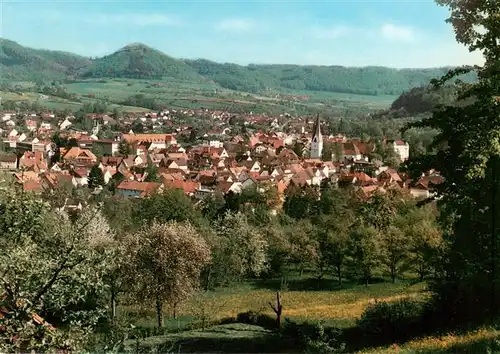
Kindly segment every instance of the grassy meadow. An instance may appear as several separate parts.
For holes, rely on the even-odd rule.
[[[277,289],[281,292],[283,307],[283,316],[298,322],[311,321],[322,321],[329,324],[339,326],[351,326],[360,315],[371,300],[384,301],[390,301],[405,297],[412,297],[425,296],[425,283],[412,284],[408,282],[395,283],[381,283],[368,286],[347,284],[344,288],[339,288],[334,279],[324,279],[320,281],[313,279],[302,279],[298,278],[288,283],[288,288],[280,291],[280,281],[261,281],[243,284],[230,288],[226,288],[201,294],[191,300],[178,309],[178,320],[166,320],[175,327],[176,321],[179,326],[187,320],[195,321],[202,310],[212,320],[234,317],[239,313],[247,311],[256,311],[274,316],[268,302],[274,302]],[[154,309],[144,310],[137,310],[136,314],[139,316],[139,323],[154,326]],[[129,307],[128,311],[135,311]],[[170,315],[167,311],[166,316]]]
[[[327,326],[352,327],[368,305],[374,301],[395,301],[403,298],[424,299],[428,296],[426,284],[408,280],[393,283],[381,281],[367,286],[347,283],[341,287],[332,279],[317,279],[297,276],[284,283],[281,279],[263,280],[243,283],[232,287],[201,293],[178,308],[176,318],[173,318],[171,309],[165,309],[165,325],[169,333],[126,342],[129,347],[148,347],[160,344],[171,343],[177,350],[179,345],[187,352],[199,351],[210,352],[265,352],[266,348],[276,352],[274,333],[259,326],[237,323],[210,326],[214,323],[226,318],[234,318],[237,314],[249,311],[253,311],[275,316],[269,305],[275,301],[276,291],[280,290],[283,307],[283,317],[299,323],[304,322],[320,322]],[[492,328],[481,328],[462,333],[450,333],[437,336],[414,339],[406,343],[401,343],[383,347],[368,348],[355,352],[359,354],[378,354],[401,353],[407,354],[436,353],[487,353],[500,351],[500,332]],[[121,308],[122,315],[129,316],[138,326],[155,327],[155,315],[153,307],[147,308],[137,308],[133,306],[125,306]],[[199,324],[202,320],[208,324],[204,329],[189,329],[192,324]],[[282,352],[290,352],[291,348],[284,346]]]
[[[87,98],[80,98],[81,102],[72,101],[58,97],[45,95],[33,92],[24,92],[20,93],[5,91],[0,91],[0,97],[2,101],[31,102],[29,103],[37,102],[42,106],[44,106],[52,110],[67,110],[76,111],[83,107],[83,104],[87,102],[93,102],[94,100]],[[141,107],[137,107],[115,104],[110,104],[109,106],[111,110],[116,107],[125,112],[146,112],[150,110]]]
[[[345,116],[355,112],[366,112],[388,108],[397,96],[375,96],[326,92],[304,91],[283,91],[267,90],[257,93],[247,93],[223,88],[210,81],[194,83],[172,79],[168,80],[112,79],[89,79],[75,82],[65,83],[63,85],[68,93],[76,94],[79,102],[70,101],[56,97],[48,96],[41,99],[39,94],[31,91],[34,87],[34,83],[24,82],[10,82],[21,89],[21,93],[2,91],[0,95],[4,101],[12,100],[17,101],[29,100],[30,102],[37,101],[41,104],[51,109],[62,109],[78,110],[84,102],[91,102],[97,100],[103,100],[110,103],[113,107],[119,107],[125,112],[142,111],[141,107],[135,107],[120,105],[128,98],[135,95],[141,95],[158,103],[177,109],[190,109],[204,108],[220,110],[263,112],[274,114],[287,112],[298,115],[323,111],[330,112],[334,111]],[[295,101],[285,95],[309,95],[309,101]]]

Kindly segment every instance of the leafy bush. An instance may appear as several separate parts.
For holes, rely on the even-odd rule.
[[[423,303],[406,299],[391,303],[385,302],[380,302],[367,307],[361,317],[357,322],[357,326],[366,338],[377,343],[395,342],[407,340],[413,336],[421,334],[423,326],[422,317],[424,310]]]
[[[292,340],[295,347],[303,348],[306,353],[323,354],[330,354],[343,353],[345,349],[345,345],[340,340],[342,333],[340,329],[333,327],[329,327],[325,328],[322,323],[312,323],[306,322],[299,324],[286,319],[281,332],[284,337],[289,340]]]
[[[277,329],[277,323],[276,318],[269,315],[256,312],[252,311],[248,311],[243,313],[239,313],[236,318],[236,322],[259,326],[268,329]]]

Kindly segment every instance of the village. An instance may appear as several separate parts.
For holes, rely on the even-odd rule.
[[[261,115],[235,115],[229,112],[207,110],[167,110],[138,114],[118,118],[105,114],[86,114],[81,120],[69,115],[64,117],[51,113],[0,111],[0,132],[3,138],[3,151],[0,155],[0,169],[12,172],[25,191],[42,192],[56,188],[59,183],[69,183],[74,187],[92,187],[96,193],[112,183],[115,196],[132,197],[144,197],[168,188],[180,189],[195,202],[215,193],[225,195],[230,192],[238,194],[250,187],[262,192],[272,187],[277,191],[279,198],[276,209],[283,203],[285,190],[291,185],[302,186],[319,186],[326,181],[337,187],[352,186],[360,197],[367,198],[376,191],[398,188],[418,199],[430,198],[433,194],[432,186],[443,181],[438,172],[430,171],[416,181],[411,181],[406,174],[371,158],[376,150],[375,142],[352,137],[322,134],[326,127],[319,116],[294,118],[286,114],[276,117]],[[402,140],[384,141],[402,163],[410,156],[410,145]],[[95,186],[89,182],[91,170],[96,166],[101,170],[105,186]],[[206,131],[199,131],[185,122],[203,121]],[[57,143],[53,137],[64,140],[66,144]],[[148,177],[154,168],[155,178]]]

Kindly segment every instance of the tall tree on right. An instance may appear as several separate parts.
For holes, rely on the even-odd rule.
[[[450,319],[458,322],[475,320],[482,321],[487,318],[498,319],[500,300],[500,278],[498,254],[500,229],[500,197],[500,35],[500,7],[496,1],[480,0],[437,0],[438,4],[449,8],[452,12],[448,22],[453,25],[457,40],[472,50],[482,51],[485,59],[484,66],[466,67],[453,70],[439,80],[432,82],[435,86],[440,87],[462,73],[473,71],[477,73],[478,79],[475,83],[468,84],[459,82],[458,100],[463,104],[452,106],[440,106],[434,112],[432,117],[407,126],[432,128],[439,131],[432,144],[438,152],[425,154],[410,160],[407,168],[413,172],[420,172],[433,168],[437,169],[446,180],[438,188],[441,221],[447,244],[443,260],[438,268],[438,277],[431,287],[436,308],[441,314],[440,318]]]

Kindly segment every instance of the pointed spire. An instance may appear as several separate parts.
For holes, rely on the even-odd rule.
[[[313,138],[316,136],[318,140],[322,138],[320,126],[320,119],[319,112],[316,117],[316,120],[313,129]]]

